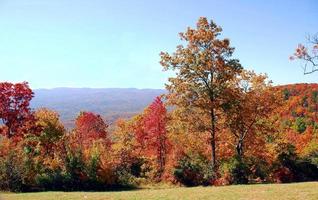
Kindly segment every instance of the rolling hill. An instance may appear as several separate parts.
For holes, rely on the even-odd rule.
[[[90,111],[102,115],[104,119],[111,123],[120,117],[130,117],[137,113],[142,111],[146,106],[150,104],[155,97],[165,93],[165,90],[159,89],[146,89],[124,88],[102,88],[98,89],[94,88],[56,88],[52,89],[37,89],[33,91],[35,96],[31,102],[31,107],[35,109],[42,107],[53,109],[59,113],[62,120],[66,127],[72,128],[74,124],[74,120],[80,111]]]
[[[124,88],[55,88],[53,89],[40,89],[34,90],[35,96],[31,102],[31,107],[35,109],[42,107],[46,107],[57,111],[66,127],[72,128],[74,124],[74,120],[80,111],[90,111],[102,115],[107,122],[111,123],[120,117],[126,118],[134,115],[140,112],[148,105],[152,102],[155,97],[165,93],[166,91],[162,89],[146,89]],[[287,129],[292,129],[297,120],[300,121],[306,116],[306,124],[310,125],[310,121],[317,121],[318,105],[318,84],[292,84],[288,85],[277,86],[275,87],[282,91],[284,96],[284,100],[281,111],[282,122],[284,122]]]

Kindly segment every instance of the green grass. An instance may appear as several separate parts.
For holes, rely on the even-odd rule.
[[[28,193],[1,193],[0,200],[104,200],[113,199],[115,200],[124,199],[187,199],[191,200],[196,199],[232,200],[242,200],[246,199],[261,200],[275,200],[279,199],[286,200],[318,200],[318,182],[309,182],[307,183],[279,184],[240,185],[217,187],[194,187],[190,188],[180,187],[164,189],[143,189],[131,191],[113,192],[50,192]]]

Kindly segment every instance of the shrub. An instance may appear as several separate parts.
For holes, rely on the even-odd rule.
[[[318,151],[314,151],[316,152],[313,152],[306,157],[306,161],[307,160],[312,164],[316,166],[318,169]]]
[[[132,174],[130,169],[120,166],[115,171],[115,175],[117,179],[116,184],[119,187],[124,187],[126,188],[135,187],[136,183],[136,177]]]
[[[272,171],[274,172],[274,176],[278,182],[291,182],[298,181],[296,182],[303,181],[313,181],[318,180],[318,169],[316,164],[315,166],[315,162],[317,158],[317,154],[313,153],[306,157],[302,158],[297,156],[294,146],[290,144],[286,144],[288,145],[279,153],[277,161],[274,164],[274,168]]]
[[[213,172],[212,167],[209,161],[205,156],[198,154],[192,154],[190,155],[185,155],[179,160],[178,161],[173,173],[176,180],[186,186],[208,185],[210,184],[213,177]]]
[[[0,162],[0,189],[15,192],[20,192],[24,190],[23,177],[23,172],[22,165],[20,165],[14,157],[13,151],[12,153],[11,151],[7,157],[1,159]]]
[[[280,183],[289,183],[291,182],[295,179],[293,174],[288,168],[284,167],[281,167],[273,171],[273,173],[272,177],[273,181]]]
[[[36,178],[36,182],[37,186],[43,190],[48,190],[55,191],[64,190],[68,188],[65,188],[65,174],[63,174],[61,170],[57,170],[55,171],[51,171],[37,176]]]
[[[310,163],[314,165],[318,168],[318,141],[316,140],[312,140],[305,148],[302,153],[302,155],[306,161],[307,160]]]
[[[268,163],[264,160],[260,158],[254,157],[250,157],[248,158],[247,159],[247,163],[249,170],[249,182],[267,182],[270,174],[271,167],[269,163]]]
[[[81,151],[79,151],[74,153],[70,152],[69,152],[65,160],[65,166],[66,170],[64,184],[65,182],[65,187],[69,190],[80,190],[84,188],[81,188],[83,181],[86,177],[85,170],[85,165],[83,160],[83,156]]]
[[[251,173],[248,166],[244,160],[238,157],[234,157],[230,159],[226,161],[225,161],[221,164],[220,171],[222,176],[227,177],[229,184],[247,184],[249,179],[249,176]]]
[[[99,155],[92,155],[87,166],[86,167],[86,171],[89,178],[89,179],[96,180],[97,180],[97,172],[99,165]]]

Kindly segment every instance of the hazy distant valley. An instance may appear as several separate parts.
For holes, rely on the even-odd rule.
[[[152,102],[155,97],[165,93],[165,90],[159,89],[146,89],[124,88],[103,88],[99,89],[87,88],[56,88],[52,89],[40,89],[34,90],[35,96],[31,103],[32,108],[46,107],[56,111],[60,114],[61,119],[67,128],[72,128],[74,124],[74,120],[80,111],[90,111],[102,115],[104,119],[111,123],[120,117],[129,117],[141,111]]]

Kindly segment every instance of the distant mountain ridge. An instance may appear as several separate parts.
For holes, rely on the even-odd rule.
[[[155,97],[164,94],[166,91],[162,89],[147,89],[125,88],[55,88],[51,89],[34,89],[34,97],[31,102],[31,107],[35,109],[42,107],[45,107],[57,111],[66,127],[71,128],[74,126],[74,120],[80,111],[90,111],[102,115],[104,119],[111,123],[120,117],[127,118],[125,117],[130,117],[140,112],[148,105],[152,102]]]
[[[90,111],[102,115],[105,120],[110,124],[119,118],[127,118],[139,113],[154,100],[155,97],[166,93],[167,91],[163,89],[147,89],[125,88],[55,88],[53,89],[38,89],[34,90],[35,96],[31,102],[31,107],[35,109],[42,107],[45,107],[56,111],[60,114],[60,118],[67,128],[72,128],[74,125],[74,120],[80,111]],[[305,112],[301,105],[305,103],[310,105],[307,114],[313,112],[310,110],[315,110],[315,115],[318,115],[318,101],[316,96],[318,93],[318,84],[314,83],[310,84],[303,83],[299,84],[293,84],[274,86],[282,91],[286,99],[284,103],[285,105],[286,117],[290,117],[290,113],[295,114],[295,110]],[[308,99],[308,103],[306,103],[305,99]]]

